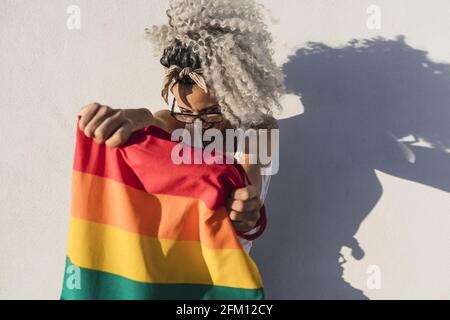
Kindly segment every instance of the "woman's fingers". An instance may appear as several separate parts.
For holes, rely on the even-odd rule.
[[[257,222],[260,216],[260,215],[259,211],[239,212],[232,210],[231,211],[229,214],[229,216],[232,221],[247,222]]]
[[[131,135],[134,130],[131,121],[124,109],[114,109],[106,105],[102,105],[98,103],[93,103],[88,105],[87,105],[80,110],[78,114],[81,117],[79,121],[79,128],[83,131],[86,136],[93,138],[96,143],[104,143],[111,147],[117,147],[125,143]]]
[[[95,132],[98,127],[109,117],[113,116],[116,111],[111,108],[107,106],[100,106],[95,114],[90,120],[89,122],[84,129],[84,133],[89,137],[94,138],[95,136],[94,132]]]
[[[252,185],[248,185],[248,186],[242,188],[236,189],[232,191],[230,197],[237,200],[241,200],[243,201],[251,199],[257,196],[258,196],[258,192],[256,186]]]
[[[82,117],[80,118],[79,122],[79,126],[80,130],[84,131],[86,127],[94,116],[100,107],[100,104],[96,103],[92,103],[85,106],[79,111],[78,115]]]
[[[256,186],[250,185],[245,187],[234,190],[230,195],[226,202],[226,204],[229,214],[231,220],[235,229],[239,231],[249,231],[255,227],[260,217],[260,208],[262,207],[263,203],[259,197]]]
[[[231,197],[227,199],[226,204],[228,208],[239,212],[243,212],[250,211],[259,210],[262,206],[263,204],[259,196],[257,196],[253,198],[248,200],[239,200],[231,198]]]
[[[97,126],[96,130],[94,131],[94,135],[96,142],[101,143],[105,142],[112,137],[112,136],[121,126],[125,125],[126,120],[123,116],[121,110],[115,110],[115,113],[108,117],[104,119],[101,124]]]
[[[124,122],[112,135],[110,138],[105,141],[105,144],[109,147],[117,147],[125,143],[131,135],[132,133],[132,128],[130,123],[128,122]]]
[[[252,229],[256,226],[258,221],[260,217],[260,213],[259,210],[255,211],[245,212],[239,212],[232,210],[229,214],[230,219],[235,229],[235,230],[242,231],[248,231]]]

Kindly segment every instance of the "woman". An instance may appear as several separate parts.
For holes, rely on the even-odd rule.
[[[281,73],[273,61],[273,51],[270,47],[272,40],[255,0],[227,0],[213,1],[171,0],[167,14],[169,18],[168,24],[145,30],[165,70],[165,76],[161,94],[166,103],[169,103],[168,97],[171,92],[174,97],[171,109],[162,109],[154,114],[146,108],[132,109],[116,109],[96,103],[89,104],[80,111],[79,127],[88,136],[111,147],[115,147],[125,143],[133,132],[151,125],[157,126],[171,133],[176,129],[190,127],[194,119],[200,119],[204,128],[215,128],[220,130],[241,128],[270,129],[278,128],[276,121],[273,117],[273,110],[281,110],[279,99],[284,91]],[[250,250],[252,240],[261,234],[258,223],[261,216],[260,212],[267,189],[270,176],[261,176],[261,164],[249,164],[249,154],[245,153],[241,162],[253,184],[233,191],[227,202],[230,217],[236,230],[242,233],[240,239],[246,249]]]

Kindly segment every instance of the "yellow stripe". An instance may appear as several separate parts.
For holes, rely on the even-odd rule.
[[[151,283],[182,283],[215,285],[249,289],[262,288],[262,281],[257,266],[245,250],[241,249],[212,249],[202,246],[199,241],[181,241],[161,239],[139,235],[110,226],[87,221],[71,217],[68,246],[68,255],[72,263],[81,267],[111,273],[128,278],[135,281]]]

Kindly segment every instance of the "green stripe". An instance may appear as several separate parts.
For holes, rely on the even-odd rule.
[[[244,289],[220,286],[193,284],[165,284],[137,282],[114,274],[78,267],[73,265],[67,256],[62,294],[60,299],[67,300],[171,300],[234,300],[264,300],[264,293],[263,288],[257,289]]]

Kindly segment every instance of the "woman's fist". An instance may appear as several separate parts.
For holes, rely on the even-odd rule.
[[[263,204],[258,194],[257,187],[250,185],[245,187],[233,190],[227,200],[226,205],[229,215],[234,227],[238,231],[249,231],[255,228],[260,217],[260,210]]]
[[[98,103],[92,103],[83,107],[78,114],[81,117],[78,124],[79,128],[83,131],[86,136],[93,138],[96,143],[104,143],[110,147],[117,147],[125,143],[134,131],[141,129],[151,124],[152,116],[151,111],[145,108],[137,109],[114,109],[106,105],[102,105]]]

